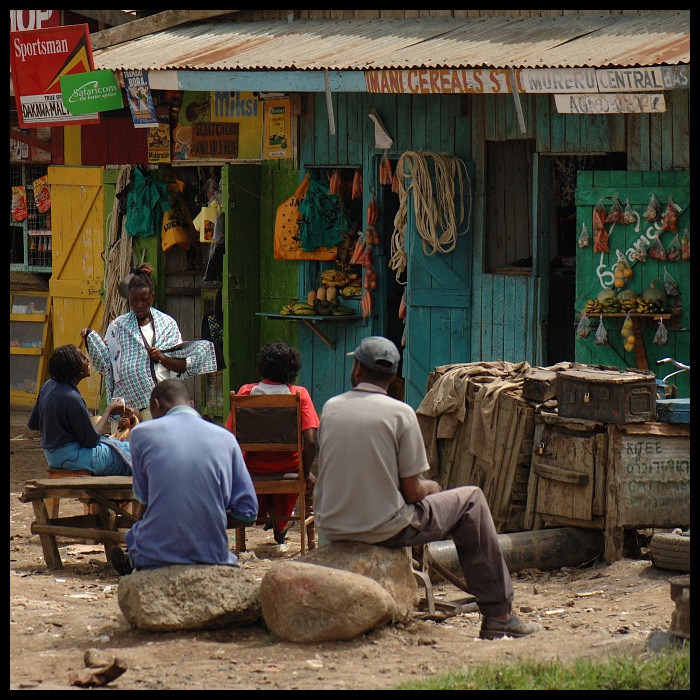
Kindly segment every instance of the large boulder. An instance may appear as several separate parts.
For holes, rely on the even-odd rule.
[[[373,628],[385,625],[395,617],[396,604],[392,596],[371,578],[340,569],[295,561],[274,563],[262,578],[260,593],[263,617],[268,627],[279,639],[290,642],[311,643],[330,641],[343,641],[353,639]]]
[[[393,597],[396,603],[395,621],[407,623],[421,599],[411,560],[406,548],[394,548],[349,541],[338,541],[310,550],[296,559],[296,561],[341,569],[366,576],[374,580]]]
[[[220,565],[177,565],[153,569],[136,571],[120,578],[118,586],[118,604],[128,623],[142,630],[157,631],[216,629],[233,626],[248,626],[257,623],[261,619],[260,583],[251,572],[235,567]]]

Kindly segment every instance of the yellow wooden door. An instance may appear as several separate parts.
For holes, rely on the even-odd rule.
[[[103,306],[100,294],[104,278],[104,205],[103,168],[97,167],[50,166],[48,170],[48,179],[51,189],[52,237],[52,273],[49,286],[53,309],[53,347],[71,343],[81,345],[80,329],[90,327],[99,331],[103,312]],[[101,376],[94,371],[91,377],[81,382],[79,388],[89,408],[96,411],[99,406],[101,391]]]

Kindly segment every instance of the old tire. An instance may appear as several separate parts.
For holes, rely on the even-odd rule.
[[[690,572],[690,531],[684,533],[679,530],[675,530],[670,533],[657,533],[652,536],[649,549],[652,563],[656,568]]]

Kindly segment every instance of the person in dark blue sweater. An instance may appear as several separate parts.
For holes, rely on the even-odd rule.
[[[128,417],[132,409],[124,405],[123,399],[114,398],[94,426],[86,404],[78,389],[78,383],[90,375],[90,361],[76,345],[68,344],[54,349],[49,359],[48,370],[50,377],[41,387],[35,404],[28,420],[28,428],[41,431],[41,443],[49,468],[71,470],[87,470],[98,476],[131,476],[130,443],[102,436],[111,415],[123,415]]]

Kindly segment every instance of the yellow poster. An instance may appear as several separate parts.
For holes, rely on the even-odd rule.
[[[275,100],[266,100],[264,104],[264,152],[263,156],[265,160],[292,158],[291,121],[291,101],[287,99],[277,99]]]
[[[172,161],[221,160],[231,161],[240,160],[262,160],[263,101],[258,98],[257,93],[228,91],[217,92],[185,91],[179,112],[177,124],[173,130]]]
[[[160,94],[161,100],[155,109],[158,123],[158,127],[147,127],[147,136],[148,162],[152,164],[167,163],[171,162],[171,146],[170,115],[171,107],[168,98],[164,92]]]

